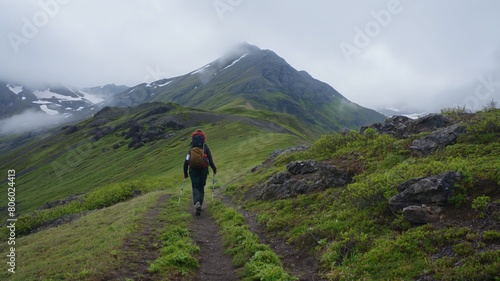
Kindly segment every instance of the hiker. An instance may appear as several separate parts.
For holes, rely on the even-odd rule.
[[[204,133],[201,129],[197,129],[192,135],[191,147],[186,157],[184,164],[184,178],[188,178],[188,165],[189,167],[189,175],[192,183],[193,197],[193,202],[196,212],[196,216],[200,215],[204,197],[204,189],[209,172],[208,165],[212,168],[214,175],[216,174],[217,170],[215,165],[209,148],[206,143],[206,137]]]

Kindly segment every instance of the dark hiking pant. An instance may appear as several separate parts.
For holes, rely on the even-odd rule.
[[[190,167],[189,174],[192,183],[193,197],[193,204],[196,204],[196,202],[200,202],[200,204],[203,204],[204,196],[204,187],[205,187],[208,174],[208,168],[198,169],[191,169]]]

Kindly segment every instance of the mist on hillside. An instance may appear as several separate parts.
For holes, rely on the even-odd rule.
[[[60,124],[64,119],[60,116],[52,116],[40,111],[31,110],[27,110],[22,113],[18,114],[6,119],[0,120],[0,135],[19,134],[33,131],[37,131],[42,129],[46,129],[54,127]]]

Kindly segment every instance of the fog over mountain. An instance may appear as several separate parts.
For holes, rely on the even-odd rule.
[[[473,110],[478,109],[492,99],[500,100],[500,39],[494,31],[500,24],[500,2],[493,0],[477,2],[462,0],[433,1],[429,0],[319,1],[234,1],[222,0],[194,2],[177,0],[169,1],[152,0],[142,1],[78,1],[62,0],[16,1],[0,0],[1,7],[0,14],[0,52],[0,80],[26,84],[64,83],[71,87],[82,88],[113,83],[130,86],[182,75],[222,55],[232,46],[244,41],[278,53],[297,69],[306,71],[316,78],[333,86],[348,99],[363,106],[380,110],[390,107],[416,112],[434,112],[443,107],[465,104]]]

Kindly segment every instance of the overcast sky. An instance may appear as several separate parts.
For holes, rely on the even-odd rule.
[[[500,102],[500,1],[492,0],[477,1],[453,0],[351,0],[293,1],[275,0],[93,0],[0,0],[0,80],[57,83],[80,87],[96,86],[112,83],[130,86],[163,78],[178,76],[194,70],[223,55],[228,48],[243,41],[275,52],[298,70],[305,70],[318,79],[328,83],[353,102],[375,109],[394,107],[403,109],[436,112],[439,108],[465,104],[472,109],[478,109],[492,99]]]

